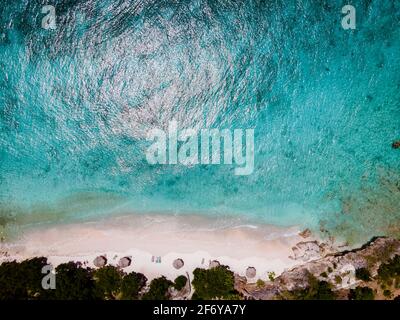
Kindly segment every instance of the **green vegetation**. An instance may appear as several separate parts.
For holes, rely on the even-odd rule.
[[[392,294],[393,293],[389,290],[384,290],[383,293],[384,296],[388,298],[391,298]]]
[[[263,280],[259,279],[258,279],[256,283],[256,286],[259,288],[263,288],[265,286],[265,282]]]
[[[143,296],[143,300],[168,300],[169,296],[168,295],[168,289],[174,284],[163,276],[152,280],[150,284],[150,290]]]
[[[355,287],[357,288],[353,289],[350,290],[348,298],[351,300],[374,300],[375,295],[373,290],[371,288],[367,287]]]
[[[185,276],[181,275],[176,278],[174,282],[174,288],[179,291],[183,289],[186,285],[188,280]]]
[[[400,281],[400,256],[397,254],[394,258],[390,259],[387,263],[381,264],[378,270],[378,280],[383,284],[389,285],[390,286],[395,282],[396,287],[399,285]]]
[[[355,275],[358,280],[369,281],[371,280],[371,275],[368,269],[366,268],[360,268],[355,270]]]
[[[237,294],[237,293],[234,289],[234,277],[233,272],[229,270],[229,267],[225,266],[219,266],[208,270],[204,269],[196,268],[193,273],[194,274],[194,278],[192,282],[195,291],[192,298],[195,300],[208,300],[218,298],[223,298],[228,299]]]
[[[56,275],[56,289],[43,290],[42,285],[42,280],[45,275],[41,269],[48,264],[47,258],[36,258],[20,262],[7,262],[0,265],[0,300],[42,299],[59,300],[89,300],[112,299],[140,299],[142,290],[146,287],[147,279],[143,274],[134,272],[127,274],[115,266],[107,266],[97,269],[82,267],[81,263],[70,262],[61,264],[55,269]],[[199,290],[196,298],[201,299],[215,297],[231,297],[236,293],[233,288],[234,279],[233,274],[227,267],[219,267],[208,270],[196,269],[194,283]],[[164,277],[160,277],[151,281],[148,292],[143,295],[141,299],[153,300],[165,300],[169,298],[168,290],[172,285],[179,291],[187,284],[188,278],[182,275],[176,278],[174,283]],[[204,292],[210,287],[209,293]],[[199,284],[204,280],[204,284]]]
[[[120,291],[121,287],[122,279],[124,275],[124,272],[117,268],[113,266],[105,266],[99,269],[94,272],[94,276],[96,281],[96,285],[97,289],[105,299],[115,300],[117,296]]]
[[[296,300],[335,300],[336,296],[332,290],[332,286],[328,282],[324,281],[320,281],[311,274],[310,273],[308,283],[309,281],[309,286],[304,289],[299,289],[287,292],[282,296],[283,299]]]
[[[145,286],[147,282],[147,279],[143,274],[139,273],[131,272],[123,277],[121,285],[121,294],[120,298],[124,300],[135,300],[139,299],[139,293]]]
[[[100,292],[97,291],[96,287],[96,283],[93,277],[93,270],[89,268],[83,268],[78,264],[74,262],[67,263],[61,264],[56,268],[56,290],[46,290],[46,298],[50,299],[65,300],[87,300],[102,299],[103,297]]]
[[[336,275],[334,279],[336,284],[341,284],[342,282],[342,278],[338,275]]]
[[[146,284],[147,280],[145,276],[139,273],[133,273],[127,274],[115,267],[108,266],[95,270],[90,268],[82,267],[80,263],[70,262],[61,264],[55,269],[56,275],[56,288],[47,290],[42,288],[42,279],[46,274],[42,274],[42,268],[48,264],[47,259],[42,257],[19,262],[6,262],[0,265],[0,300],[29,300],[33,299],[50,300],[88,300],[111,299],[137,299],[140,291]]]
[[[275,280],[276,275],[275,272],[271,271],[273,272],[268,272],[268,277],[271,282]]]
[[[19,299],[38,299],[44,296],[45,290],[42,289],[41,281],[44,275],[41,272],[42,268],[47,264],[47,258],[40,257],[24,261],[20,263],[14,262],[6,262],[0,265],[0,300]]]
[[[322,277],[327,278],[328,276],[329,275],[325,272],[323,272],[319,275]]]

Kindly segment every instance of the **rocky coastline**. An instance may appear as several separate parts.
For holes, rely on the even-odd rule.
[[[306,291],[315,283],[326,283],[334,295],[338,299],[348,299],[350,291],[359,288],[369,288],[373,291],[375,299],[388,299],[400,296],[400,265],[393,265],[394,270],[391,275],[392,279],[384,279],[381,274],[382,266],[389,263],[396,264],[392,261],[396,256],[400,258],[400,240],[383,237],[376,237],[361,247],[356,249],[333,253],[329,252],[322,257],[318,259],[307,262],[282,273],[272,281],[254,284],[248,283],[244,277],[236,276],[235,287],[238,292],[246,299],[266,300],[283,299],[289,298],[292,292]],[[359,275],[360,269],[369,276],[363,277]],[[316,244],[310,246],[315,248]]]

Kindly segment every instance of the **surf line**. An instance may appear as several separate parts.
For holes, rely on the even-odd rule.
[[[229,165],[236,164],[234,171],[234,175],[250,175],[254,170],[254,129],[212,129],[208,128],[197,130],[193,128],[178,129],[178,125],[177,121],[173,120],[169,122],[168,131],[158,128],[154,128],[148,131],[146,139],[153,143],[146,149],[146,158],[149,164],[177,165],[178,163],[187,166],[192,166],[200,164],[205,165],[218,165],[222,164]],[[221,163],[221,144],[223,144],[223,154]],[[243,145],[243,131],[245,131],[245,140]]]

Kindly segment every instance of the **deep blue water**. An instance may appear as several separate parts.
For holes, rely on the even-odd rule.
[[[400,0],[353,1],[357,11],[357,30],[344,30],[341,26],[343,1],[163,1],[55,0],[57,30],[41,29],[43,1],[24,0],[20,1],[2,1],[0,27],[0,223],[14,225],[36,222],[59,222],[123,212],[201,213],[214,216],[235,215],[251,221],[325,229],[348,238],[365,238],[380,234],[400,234],[400,151],[390,146],[400,135]],[[250,176],[234,176],[234,166],[150,166],[145,159],[146,142],[144,137],[149,128],[166,126],[171,119],[176,119],[184,127],[255,128],[255,170]]]

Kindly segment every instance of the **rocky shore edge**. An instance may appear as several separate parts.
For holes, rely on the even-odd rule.
[[[246,299],[264,300],[322,298],[345,300],[350,299],[371,299],[386,300],[400,297],[400,240],[386,237],[375,237],[361,247],[356,249],[339,252],[329,252],[320,258],[300,265],[284,272],[277,277],[265,282],[247,283],[246,278],[235,275],[235,289]]]

